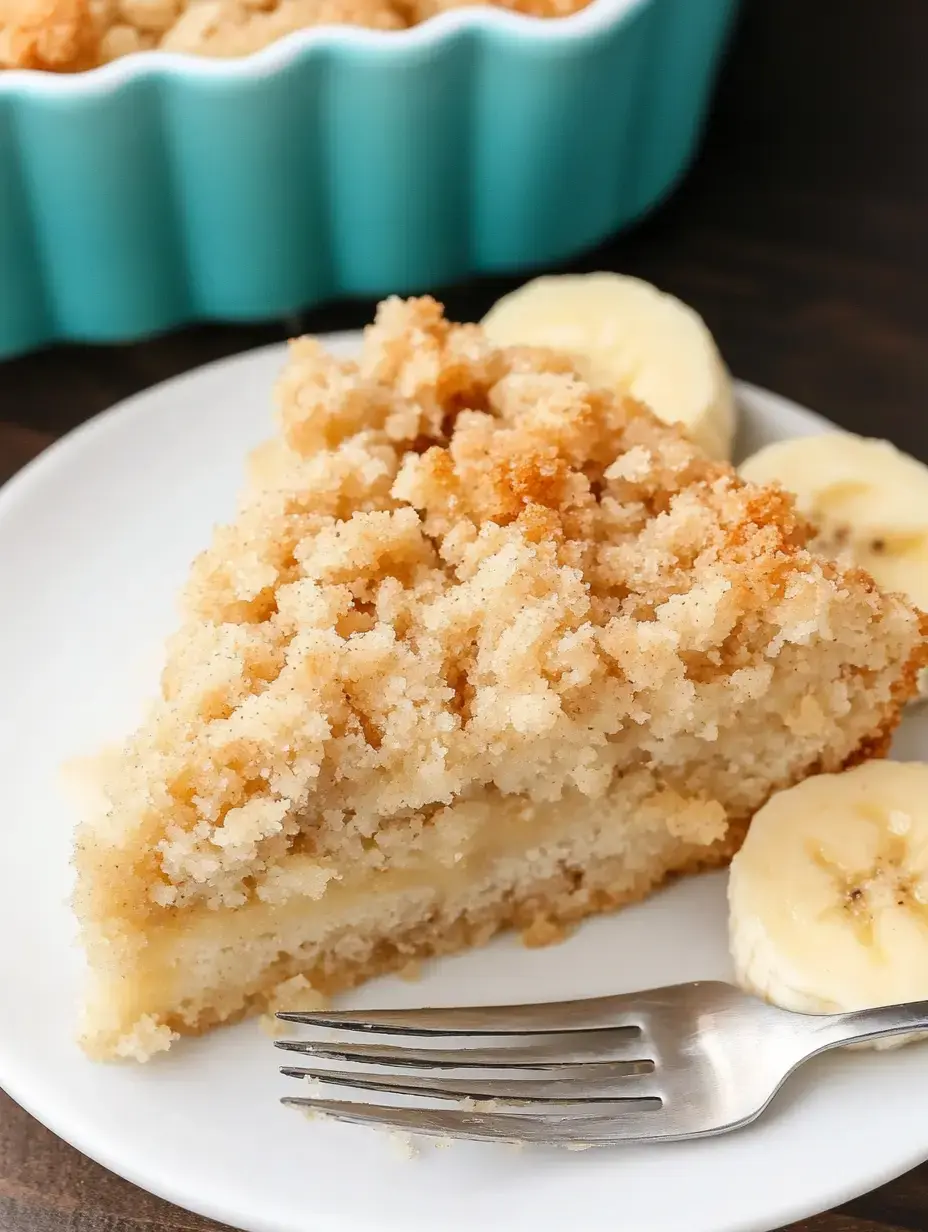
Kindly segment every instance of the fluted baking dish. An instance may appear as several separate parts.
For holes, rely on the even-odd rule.
[[[455,10],[396,34],[341,26],[301,31],[246,59],[222,61],[148,51],[78,75],[0,71],[0,357],[53,340],[126,340],[194,319],[251,320],[284,315],[329,298],[423,289],[478,273],[552,265],[604,238],[647,210],[669,190],[688,164],[704,117],[716,66],[737,0],[595,0],[568,19],[536,19],[489,7]]]

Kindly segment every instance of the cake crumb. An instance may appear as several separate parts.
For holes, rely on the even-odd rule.
[[[0,70],[13,68],[70,73],[84,71],[132,54],[156,50],[230,59],[250,55],[295,32],[321,26],[350,25],[388,32],[400,31],[463,4],[465,0],[120,0],[0,0]],[[565,17],[586,6],[589,0],[475,0],[481,3],[543,18]]]
[[[416,959],[408,961],[397,973],[398,978],[405,982],[414,983],[421,981],[423,973],[423,965],[421,961]]]
[[[274,1039],[280,1038],[287,1033],[289,1024],[276,1017],[277,1012],[284,1011],[309,1013],[327,1008],[330,1000],[311,985],[304,975],[299,974],[278,984],[267,996],[268,1011],[260,1016],[259,1026],[265,1034]]]
[[[298,974],[277,985],[269,995],[268,999],[271,1009],[275,1012],[280,1011],[303,1012],[309,1013],[326,1009],[330,1003],[329,998],[312,986],[309,980],[302,974]]]
[[[570,931],[563,923],[543,916],[537,916],[521,935],[522,944],[527,948],[541,948],[562,942]]]
[[[151,1015],[145,1014],[137,1021],[132,1031],[123,1035],[120,1039],[115,1049],[116,1056],[122,1059],[130,1059],[145,1063],[159,1052],[167,1051],[172,1043],[179,1038],[178,1034],[170,1029],[167,1025],[160,1023]]]

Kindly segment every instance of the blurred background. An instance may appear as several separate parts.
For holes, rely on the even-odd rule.
[[[609,270],[641,276],[685,300],[703,314],[735,376],[777,391],[860,433],[885,436],[915,455],[928,460],[928,90],[925,74],[928,0],[743,0],[735,13],[704,133],[685,178],[645,218],[571,260],[544,266],[547,272]],[[60,434],[129,395],[200,364],[303,332],[355,329],[370,321],[375,300],[341,299],[283,319],[236,325],[196,324],[141,341],[105,345],[53,344],[0,361],[0,480],[6,479]],[[0,1228],[28,1232],[122,1232],[144,1228],[200,1229],[208,1224],[140,1193],[61,1144],[0,1095]],[[843,1211],[802,1225],[811,1232],[885,1232],[928,1228],[928,1174],[924,1169]],[[523,282],[529,271],[427,286],[458,320],[479,319],[500,295]],[[0,191],[0,230],[6,228],[7,249],[0,244],[0,283],[4,281],[3,252],[12,253],[15,221]]]
[[[738,10],[702,144],[684,181],[654,212],[622,234],[554,269],[605,269],[640,275],[691,303],[704,315],[735,375],[794,398],[846,427],[885,434],[905,449],[924,456],[928,446],[923,426],[928,398],[928,237],[928,99],[922,62],[928,37],[928,3],[912,0],[744,0]],[[195,326],[135,344],[97,347],[55,346],[0,362],[0,470],[7,475],[55,436],[127,395],[201,363],[305,331],[358,328],[370,319],[375,300],[330,303],[297,317],[249,326]],[[527,276],[519,271],[511,277],[482,278],[451,286],[428,286],[458,319],[478,319],[497,297]]]

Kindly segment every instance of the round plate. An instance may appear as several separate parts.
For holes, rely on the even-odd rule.
[[[157,681],[160,642],[174,622],[174,597],[193,555],[207,542],[213,522],[231,514],[246,451],[271,431],[268,394],[284,354],[277,346],[231,359],[168,382],[93,420],[50,449],[0,492],[0,643],[4,667],[0,713],[0,865],[6,872],[0,907],[0,1085],[52,1130],[112,1170],[174,1203],[250,1232],[459,1232],[531,1227],[536,1232],[579,1226],[593,1232],[734,1232],[771,1229],[869,1190],[928,1157],[928,1120],[914,1114],[913,1093],[928,1085],[928,1048],[831,1056],[805,1067],[753,1128],[698,1143],[578,1152],[460,1143],[443,1150],[420,1138],[410,1160],[380,1131],[306,1119],[277,1103],[290,1086],[276,1073],[280,1056],[254,1021],[182,1044],[146,1066],[92,1064],[73,1043],[81,961],[67,904],[72,817],[58,785],[60,764],[124,731]],[[531,951],[506,938],[481,951],[430,965],[418,984],[381,980],[353,998],[356,1005],[526,1001],[617,992],[696,978],[728,978],[724,875],[684,881],[640,906],[587,924],[562,946]],[[741,453],[777,437],[821,432],[831,425],[773,395],[742,385]],[[900,746],[911,756],[928,747],[928,719],[909,714]],[[332,344],[351,349],[357,338],[339,337]]]

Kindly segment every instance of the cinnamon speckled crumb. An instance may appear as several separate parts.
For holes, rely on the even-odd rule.
[[[136,1023],[132,1031],[121,1038],[116,1046],[116,1056],[122,1059],[145,1061],[160,1052],[166,1051],[179,1036],[164,1024],[160,1024],[150,1015],[143,1015]]]

